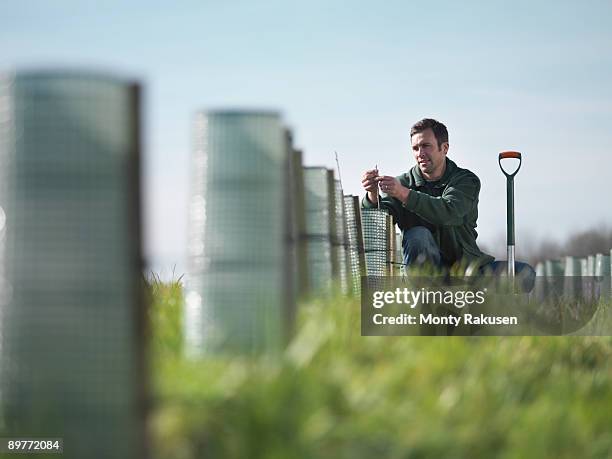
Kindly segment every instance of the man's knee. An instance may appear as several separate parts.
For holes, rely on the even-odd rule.
[[[417,226],[403,231],[403,246],[406,247],[421,248],[425,248],[433,246],[437,247],[433,238],[432,234],[430,230],[423,226]]]
[[[428,260],[436,265],[440,263],[440,253],[437,245],[430,230],[423,226],[417,226],[403,231],[403,251],[405,264],[412,264],[414,263],[421,264]]]

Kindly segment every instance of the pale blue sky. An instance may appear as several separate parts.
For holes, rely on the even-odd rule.
[[[612,225],[610,199],[612,127],[612,4],[607,1],[520,1],[434,2],[246,1],[153,2],[15,1],[0,3],[0,69],[76,66],[97,69],[142,80],[145,90],[146,250],[155,270],[177,264],[178,271],[184,270],[189,159],[191,144],[191,124],[195,110],[213,107],[278,108],[294,131],[297,146],[304,150],[306,165],[335,166],[333,150],[340,155],[345,192],[360,193],[359,175],[377,162],[383,174],[398,175],[413,165],[408,134],[411,123],[423,117],[435,117],[449,126],[451,148],[448,156],[477,173],[482,181],[479,229],[481,243],[503,249],[505,226],[505,180],[497,166],[497,153],[508,148],[524,152],[524,164],[516,182],[517,251],[542,238],[564,239],[571,232],[601,224]]]

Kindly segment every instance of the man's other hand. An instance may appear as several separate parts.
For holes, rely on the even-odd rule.
[[[405,187],[400,183],[398,179],[390,176],[381,176],[376,178],[382,192],[401,201],[402,202],[406,202],[409,193],[409,189]]]

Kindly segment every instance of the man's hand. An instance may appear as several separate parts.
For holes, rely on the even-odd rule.
[[[393,197],[405,203],[408,197],[409,189],[403,186],[396,178],[389,176],[381,176],[376,178],[376,180],[380,186],[381,191],[389,196]]]
[[[378,185],[377,181],[378,175],[378,170],[374,169],[375,170],[369,170],[364,173],[362,177],[362,185],[367,192],[369,201],[374,204],[378,204]]]

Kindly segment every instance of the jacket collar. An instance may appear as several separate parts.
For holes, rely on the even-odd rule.
[[[445,172],[441,178],[437,181],[436,181],[434,186],[437,188],[445,187],[447,185],[448,181],[457,167],[455,163],[447,157],[445,159],[446,163],[446,167]],[[415,186],[423,186],[428,182],[424,179],[418,166],[419,165],[415,165],[412,170],[414,179]]]

